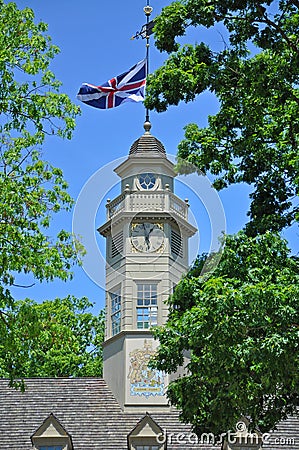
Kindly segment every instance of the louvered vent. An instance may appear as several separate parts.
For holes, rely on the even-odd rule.
[[[123,231],[122,231],[117,234],[113,236],[112,237],[111,254],[112,259],[122,253],[123,249]]]
[[[175,231],[172,228],[171,233],[171,252],[176,256],[183,257],[182,240],[180,234]]]

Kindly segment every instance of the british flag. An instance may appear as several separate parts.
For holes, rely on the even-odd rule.
[[[139,102],[144,100],[144,92],[146,80],[146,58],[138,63],[126,72],[109,80],[109,81],[99,86],[86,83],[82,84],[76,97],[81,101],[91,106],[102,109],[109,109],[118,106],[123,103],[128,101]]]

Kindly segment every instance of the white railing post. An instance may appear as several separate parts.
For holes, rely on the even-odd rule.
[[[110,214],[111,216],[110,211],[110,204],[111,200],[108,198],[106,202],[106,216],[108,221],[110,218]]]
[[[124,192],[124,207],[125,211],[129,211],[130,209],[130,204],[129,204],[131,196],[130,195],[130,188],[129,184],[126,184]]]
[[[170,189],[169,184],[165,184],[165,203],[164,208],[165,206],[165,211],[169,212],[170,210],[170,193],[171,193]]]

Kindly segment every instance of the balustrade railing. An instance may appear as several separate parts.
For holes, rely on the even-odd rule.
[[[109,220],[111,218],[120,211],[124,209],[125,203],[125,194],[121,194],[112,201],[107,201],[107,216]]]
[[[181,216],[186,219],[187,219],[188,213],[188,204],[177,197],[173,194],[171,192],[170,197],[170,210],[174,211]]]
[[[188,216],[188,204],[169,191],[152,191],[150,192],[126,192],[121,194],[112,201],[107,201],[107,218],[110,219],[122,211],[133,212],[153,211],[156,212],[168,212],[177,214],[187,220]]]

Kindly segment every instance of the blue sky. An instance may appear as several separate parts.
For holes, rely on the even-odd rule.
[[[93,182],[92,189],[84,200],[84,209],[81,202],[80,208],[88,211],[98,205],[98,211],[91,229],[99,226],[105,221],[105,202],[108,197],[112,198],[118,194],[118,186],[108,192],[116,180],[113,176],[113,169],[118,163],[118,159],[127,156],[132,142],[143,134],[143,125],[145,112],[142,104],[127,104],[111,110],[104,111],[89,107],[76,99],[76,94],[82,82],[100,84],[128,69],[145,56],[145,40],[133,40],[129,38],[139,30],[146,20],[143,10],[147,0],[130,0],[126,2],[116,0],[110,5],[101,6],[101,1],[90,0],[85,4],[77,0],[48,1],[34,0],[16,0],[19,8],[30,7],[34,10],[36,20],[48,23],[48,33],[52,38],[54,44],[60,46],[61,52],[53,62],[51,68],[62,83],[61,91],[67,93],[73,101],[81,106],[82,113],[77,120],[77,125],[72,141],[64,141],[55,137],[48,137],[43,149],[45,159],[63,169],[64,175],[69,184],[69,192],[76,201],[84,185]],[[183,127],[190,122],[197,122],[201,127],[207,124],[208,115],[217,112],[217,102],[211,94],[205,93],[194,102],[169,108],[167,112],[160,114],[151,112],[152,134],[162,141],[168,154],[175,155],[178,144],[183,137]],[[104,306],[104,292],[102,287],[104,274],[104,262],[96,257],[88,263],[94,265],[93,270],[100,274],[100,281],[92,279],[80,268],[74,269],[74,277],[72,281],[65,283],[59,281],[43,284],[38,283],[30,289],[14,289],[14,295],[18,298],[30,297],[37,301],[74,294],[79,297],[86,296],[96,304],[96,310]],[[249,203],[247,187],[233,186],[219,194],[225,213],[228,233],[233,233],[239,230],[245,222]],[[200,237],[192,246],[194,255],[195,250],[204,251],[209,248],[211,235],[206,207],[199,201],[197,193],[186,192],[190,200],[192,217],[200,231]],[[207,39],[215,50],[223,47],[222,29],[213,30],[194,29],[189,32],[185,41],[193,42]],[[150,63],[150,70],[153,71],[161,65],[167,56],[156,49],[151,38]],[[54,226],[72,230],[72,213],[62,215],[54,220]],[[161,0],[152,0],[152,19],[170,2]],[[183,178],[177,185],[179,196],[185,195],[186,184]],[[97,243],[100,254],[104,253],[104,239],[99,237]],[[102,174],[107,178],[111,176],[110,185],[103,181]],[[294,245],[298,235],[293,233],[292,237]],[[200,189],[200,182],[195,190]]]

